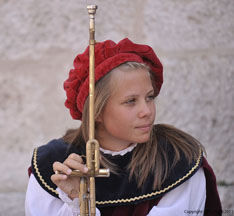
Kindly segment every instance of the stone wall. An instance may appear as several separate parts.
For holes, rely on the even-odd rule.
[[[88,15],[85,6],[90,3],[96,3],[99,7],[96,17],[96,38],[100,41],[107,39],[118,41],[126,36],[139,43],[146,43],[152,46],[157,53],[163,64],[165,81],[160,95],[157,100],[158,105],[156,122],[162,122],[172,124],[188,132],[201,141],[206,148],[209,161],[215,171],[219,185],[219,190],[224,210],[234,210],[234,134],[234,11],[234,0],[145,0],[126,1],[124,0],[94,1],[72,0],[68,1],[56,0],[47,1],[25,0],[6,0],[0,2],[0,132],[0,156],[1,160],[0,195],[0,215],[24,215],[24,198],[28,180],[27,169],[30,164],[33,147],[44,144],[51,139],[59,137],[64,133],[67,128],[79,126],[79,122],[72,121],[67,111],[63,106],[65,95],[62,86],[76,54],[83,51],[88,42]]]

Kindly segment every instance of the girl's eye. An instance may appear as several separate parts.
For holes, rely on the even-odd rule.
[[[151,101],[155,99],[155,95],[150,95],[147,97],[147,101]]]
[[[125,104],[134,104],[136,101],[136,99],[130,99],[126,101]]]

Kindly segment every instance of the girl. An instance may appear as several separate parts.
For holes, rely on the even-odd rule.
[[[155,103],[155,97],[159,94],[163,80],[162,75],[162,65],[150,46],[136,44],[125,38],[117,44],[110,40],[99,43],[95,46],[95,77],[96,81],[95,94],[95,124],[96,137],[100,144],[101,158],[101,164],[111,170],[110,178],[96,178],[96,214],[104,216],[150,216],[157,215],[164,216],[179,215],[221,215],[221,206],[214,174],[203,155],[203,147],[195,138],[169,125],[154,125],[156,112]],[[72,170],[77,169],[84,173],[88,172],[85,163],[85,144],[88,139],[88,67],[89,57],[87,48],[85,52],[77,56],[74,62],[74,67],[69,74],[69,78],[65,81],[64,86],[67,96],[65,104],[74,119],[82,120],[80,128],[76,130],[68,130],[64,136],[34,150],[31,168],[32,173],[29,181],[26,198],[26,215],[41,215],[46,216],[61,215],[79,215],[78,195],[79,191],[79,177],[70,176]]]

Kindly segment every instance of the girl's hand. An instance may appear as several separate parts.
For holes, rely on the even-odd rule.
[[[80,177],[74,176],[70,176],[72,169],[80,170],[81,172],[86,173],[87,173],[88,169],[83,163],[82,157],[77,154],[73,153],[68,156],[68,158],[62,163],[58,162],[54,162],[53,166],[53,170],[57,173],[51,176],[51,179],[53,183],[63,191],[68,194],[69,197],[73,200],[74,198],[78,198],[80,182]]]

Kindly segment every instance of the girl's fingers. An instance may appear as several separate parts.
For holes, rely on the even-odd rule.
[[[71,168],[64,164],[59,162],[54,162],[53,164],[53,168],[54,172],[58,171],[59,173],[63,173],[69,175],[70,175],[72,171]]]
[[[74,153],[73,153],[68,156],[68,158],[62,163],[58,162],[54,162],[53,167],[54,172],[58,172],[57,174],[61,173],[64,174],[69,175],[71,174],[73,169],[78,170],[79,170],[84,173],[87,173],[88,169],[83,163],[82,157]]]
[[[67,175],[61,174],[53,174],[51,177],[51,179],[54,183],[58,183],[59,181],[63,181],[67,179],[69,177]]]
[[[78,162],[82,163],[83,165],[83,160],[81,156],[77,154],[73,153],[71,154],[67,157]]]
[[[64,166],[65,165],[70,168],[72,169],[79,170],[84,173],[85,173],[88,171],[88,167],[87,169],[86,165],[83,164],[83,160],[82,159],[79,155],[75,154],[71,154],[64,162]]]
[[[73,160],[69,158],[67,158],[64,162],[64,164],[72,169],[76,170],[80,170],[81,172],[85,173],[88,171],[88,167],[87,169],[86,165],[79,163],[78,162]]]

